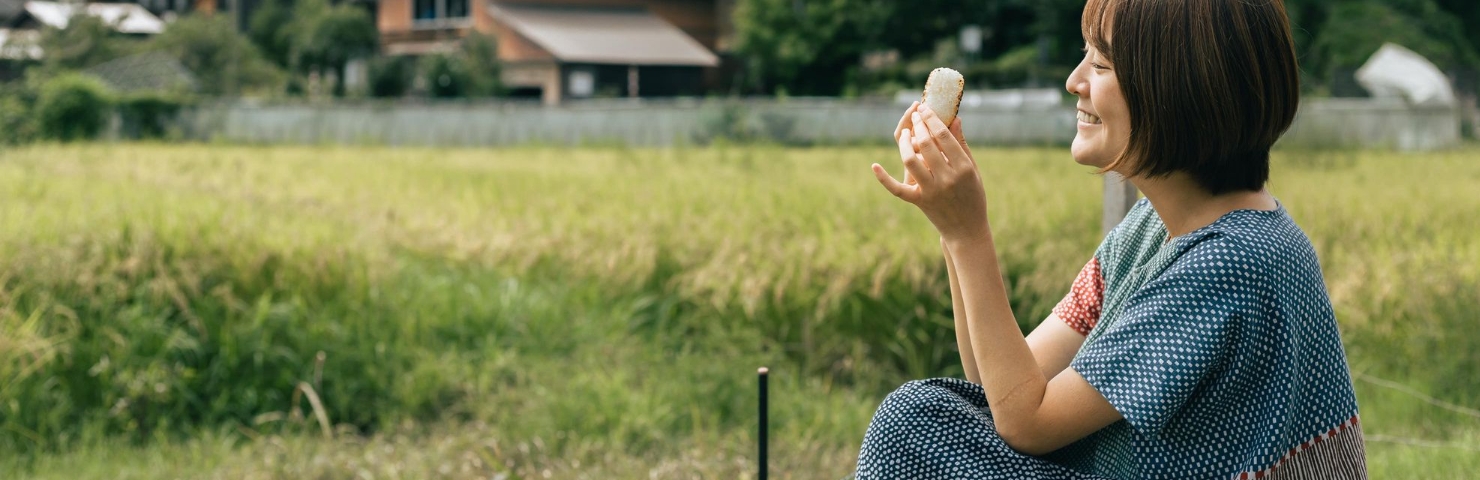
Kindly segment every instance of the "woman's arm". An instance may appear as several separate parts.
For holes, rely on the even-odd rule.
[[[1069,326],[1055,314],[1050,313],[1025,339],[1040,370],[1045,378],[1050,380],[1066,369],[1086,338]],[[973,383],[980,385],[981,381],[971,343],[969,329],[970,324],[964,304],[955,265],[949,249],[942,238],[942,250],[948,273],[957,346],[966,378]]]
[[[1012,447],[1028,454],[1045,454],[1086,436],[1120,419],[1120,413],[1072,367],[1053,377],[1051,383],[1018,328],[1007,296],[986,211],[985,198],[977,165],[952,132],[926,107],[911,117],[913,129],[902,131],[899,143],[901,158],[917,185],[908,185],[894,181],[877,164],[872,167],[877,178],[894,195],[919,207],[939,231],[951,255],[967,322],[971,351],[1000,436]]]
[[[950,251],[943,238],[941,243],[949,280],[956,339],[963,369],[966,377],[970,382],[980,385],[981,381],[976,361],[972,349],[969,332],[969,325],[955,268]]]

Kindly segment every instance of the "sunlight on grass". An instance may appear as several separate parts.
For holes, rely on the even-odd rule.
[[[888,147],[793,149],[769,147],[455,150],[289,147],[94,145],[30,147],[0,156],[0,160],[0,452],[0,477],[83,478],[477,477],[540,478],[744,478],[753,470],[754,367],[773,367],[773,477],[836,478],[847,474],[872,410],[888,390],[909,378],[960,373],[950,329],[949,299],[936,238],[923,217],[880,190],[868,170],[870,162],[893,165]],[[1271,189],[1310,236],[1320,256],[1354,370],[1403,383],[1448,403],[1480,407],[1480,337],[1469,335],[1480,307],[1479,163],[1474,149],[1425,155],[1370,152],[1280,152]],[[1045,317],[1099,241],[1099,179],[1056,149],[978,150],[1015,314],[1026,329]],[[1395,391],[1357,384],[1367,435],[1374,478],[1445,478],[1479,469],[1480,421],[1434,408]],[[293,404],[293,387],[306,381],[322,398],[336,438],[324,440],[305,401]]]

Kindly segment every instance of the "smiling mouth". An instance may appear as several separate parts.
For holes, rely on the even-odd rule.
[[[1077,111],[1077,117],[1078,121],[1089,124],[1093,124],[1097,125],[1102,123],[1102,119],[1095,115],[1079,110],[1081,111]]]

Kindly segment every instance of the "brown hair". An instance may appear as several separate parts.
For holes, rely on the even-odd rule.
[[[1299,103],[1299,75],[1288,18],[1282,0],[1089,0],[1081,19],[1085,39],[1112,63],[1129,110],[1131,132],[1127,149],[1104,170],[1132,161],[1131,175],[1162,176],[1184,170],[1212,194],[1261,189],[1269,177],[1269,149],[1290,126]]]

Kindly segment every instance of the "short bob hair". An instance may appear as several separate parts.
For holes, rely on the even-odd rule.
[[[1130,137],[1126,150],[1104,170],[1108,171],[1126,161],[1132,175],[1157,177],[1184,170],[1211,194],[1261,190],[1269,177],[1269,149],[1290,126],[1299,104],[1299,75],[1288,17],[1282,0],[1089,0],[1082,17],[1083,36],[1113,65],[1130,114]]]

